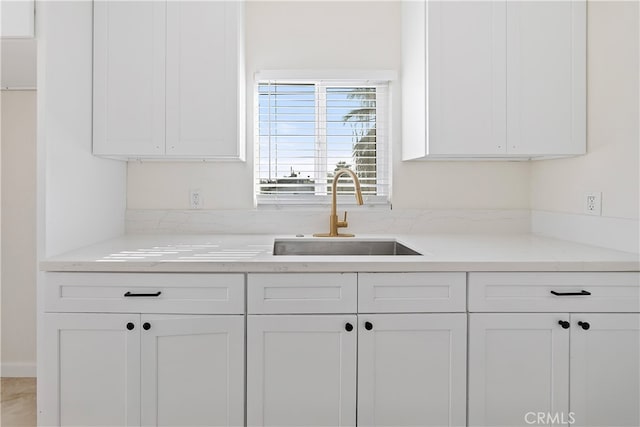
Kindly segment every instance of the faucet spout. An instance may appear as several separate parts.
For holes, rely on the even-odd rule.
[[[337,210],[337,188],[338,180],[341,176],[346,174],[350,175],[354,183],[356,201],[360,205],[364,204],[359,180],[355,172],[349,169],[339,169],[335,174],[333,178],[332,189],[332,204],[330,220],[330,233],[324,233],[314,234],[315,237],[353,237],[353,234],[341,233],[338,232],[338,228],[343,228],[348,226],[348,223],[346,219],[347,214],[345,211],[345,217],[343,221],[338,221]]]

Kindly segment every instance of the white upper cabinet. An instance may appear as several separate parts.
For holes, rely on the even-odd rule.
[[[475,1],[463,2],[403,2],[402,30],[403,34],[402,102],[403,118],[403,160],[426,158],[485,158],[562,156],[585,153],[586,111],[586,10],[584,1],[536,2]]]
[[[238,140],[238,103],[239,65],[237,60],[238,44],[238,5],[234,2],[209,1],[199,2],[170,1],[167,5],[167,92],[166,153],[170,155],[236,158],[240,156]]]
[[[199,1],[137,2],[96,1],[94,9],[94,154],[125,159],[140,158],[193,159],[243,159],[244,155],[242,100],[244,91],[242,57],[243,4],[239,1],[205,2]]]
[[[469,154],[488,155],[505,152],[506,131],[505,54],[505,4],[501,2],[435,2],[428,5],[428,90],[428,136],[425,155],[443,155],[464,156]]]
[[[507,129],[508,153],[515,155],[536,156],[584,154],[586,137],[586,4],[582,1],[523,1],[509,1],[506,6],[507,14]]]
[[[93,152],[97,155],[134,156],[155,156],[164,154],[165,130],[165,47],[163,42],[166,31],[166,3],[153,1],[145,2],[95,1],[94,6],[94,69]]]

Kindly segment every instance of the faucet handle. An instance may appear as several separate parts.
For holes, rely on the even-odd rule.
[[[337,227],[346,227],[348,226],[347,217],[347,211],[345,211],[344,214],[344,218],[342,221],[338,220],[337,223]]]

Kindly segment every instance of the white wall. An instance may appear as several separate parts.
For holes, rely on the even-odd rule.
[[[122,234],[124,230],[124,220],[126,185],[126,167],[123,163],[94,157],[91,152],[92,136],[92,3],[88,1],[70,1],[66,2],[39,2],[37,12],[38,62],[38,169],[42,176],[38,183],[41,202],[39,209],[42,214],[39,225],[44,238],[41,256],[50,256]]]
[[[638,219],[640,206],[640,178],[639,89],[640,71],[639,67],[640,47],[639,19],[640,11],[638,2],[592,1],[588,3],[588,76],[587,155],[577,158],[536,162],[531,165],[531,209],[576,214],[583,214],[584,192],[602,191],[602,215],[608,217]]]
[[[37,42],[34,38],[28,39],[0,39],[0,46],[1,57],[0,66],[0,85],[3,89],[7,88],[18,89],[35,89],[36,85],[36,46]]]
[[[37,131],[36,162],[37,172],[37,256],[40,261],[47,257],[117,236],[124,232],[124,218],[126,203],[126,166],[121,162],[96,158],[92,154],[92,1],[42,1],[37,4],[36,26],[37,48]],[[42,322],[43,292],[37,292],[38,318],[38,329],[25,334],[22,339],[31,340],[35,334],[42,343]],[[43,359],[37,357],[37,370],[42,373]],[[38,288],[43,284],[43,273],[39,273],[37,278]]]
[[[0,204],[1,206],[2,192],[2,166],[2,146],[1,142],[2,138],[1,134],[2,128],[2,101],[0,98]],[[1,293],[2,285],[2,246],[0,243],[0,315],[1,317],[2,301],[2,291]],[[0,317],[0,375],[1,375],[2,337],[2,333],[1,329],[2,321]],[[0,208],[0,239],[2,235],[2,214]]]
[[[2,301],[1,313],[2,337],[2,376],[34,376],[36,349],[35,335],[36,321],[36,139],[36,92],[32,91],[0,91],[2,108],[0,120],[2,124],[1,139],[2,160],[1,175],[2,188],[1,209],[2,223],[1,227]]]
[[[130,163],[128,167],[127,188],[127,208],[132,209],[189,209],[189,188],[202,189],[204,209],[252,209],[253,203],[253,79],[255,71],[267,69],[400,69],[400,1],[315,2],[299,1],[287,2],[265,1],[249,1],[246,7],[247,114],[247,163]],[[393,208],[451,209],[456,208],[483,209],[529,209],[529,164],[502,162],[460,162],[400,163],[400,90],[395,90],[393,123]]]

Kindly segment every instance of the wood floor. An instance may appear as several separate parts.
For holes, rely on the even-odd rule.
[[[21,427],[25,426],[36,427],[36,378],[2,378],[0,384],[0,407],[0,425],[3,427]]]

